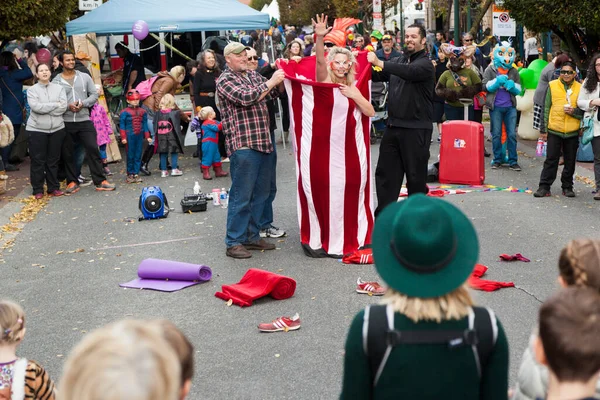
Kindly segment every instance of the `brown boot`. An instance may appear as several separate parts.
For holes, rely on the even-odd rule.
[[[203,175],[203,179],[206,180],[212,180],[212,176],[211,178],[209,167],[202,166]]]
[[[0,195],[5,194],[7,191],[7,185],[8,177],[5,173],[5,171],[0,171]]]
[[[215,176],[218,177],[224,177],[229,175],[228,172],[223,171],[222,168],[220,161],[219,163],[215,163],[213,164],[213,168],[215,172]]]
[[[242,259],[248,258],[252,257],[252,254],[242,245],[237,245],[227,248],[226,253],[226,255],[233,258]]]

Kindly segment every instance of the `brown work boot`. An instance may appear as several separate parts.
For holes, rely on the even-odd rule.
[[[203,173],[203,179],[206,180],[212,180],[212,176],[211,178],[209,167],[204,167],[203,165],[202,169]]]
[[[252,255],[244,246],[244,245],[239,244],[241,245],[237,245],[227,248],[226,253],[226,255],[233,258],[242,259],[248,258],[252,257]]]
[[[221,165],[215,165],[213,166],[215,173],[215,177],[224,177],[229,175],[228,172],[223,171]]]
[[[270,243],[265,240],[261,238],[260,240],[256,242],[246,243],[244,245],[246,249],[251,250],[273,250],[276,248],[275,244]]]

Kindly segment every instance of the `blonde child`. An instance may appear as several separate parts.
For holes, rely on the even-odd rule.
[[[202,128],[202,159],[201,166],[203,173],[203,179],[208,180],[212,179],[209,170],[211,166],[214,168],[215,173],[215,177],[224,177],[228,175],[228,173],[222,170],[222,163],[218,148],[219,138],[219,134],[222,130],[222,124],[216,120],[216,114],[213,108],[209,106],[201,108],[200,113],[200,117],[203,121]]]
[[[157,320],[155,322],[162,331],[163,336],[175,352],[179,360],[181,368],[181,383],[180,400],[184,400],[190,392],[194,370],[194,347],[184,334],[171,322],[167,320]]]
[[[161,177],[168,177],[167,160],[169,153],[171,154],[171,165],[172,167],[171,176],[180,176],[184,173],[179,169],[178,162],[178,154],[183,152],[183,147],[181,141],[181,132],[180,111],[176,109],[175,98],[170,94],[165,94],[162,98],[159,106],[160,110],[156,113],[154,118],[155,146],[155,152],[159,153],[160,157],[160,161]]]
[[[11,301],[3,300],[0,304],[0,399],[19,399],[54,400],[56,395],[54,384],[45,370],[37,362],[16,356],[16,351],[24,337],[26,332],[24,311],[19,305]]]
[[[584,239],[571,240],[562,250],[559,259],[559,274],[558,281],[561,287],[588,287],[600,292],[600,240]],[[536,361],[535,356],[535,345],[537,338],[537,330],[531,335],[529,345],[523,355],[517,379],[517,386],[512,400],[533,400],[537,398],[546,398],[548,387],[548,368]],[[600,381],[597,381],[596,393],[600,395]]]
[[[89,334],[73,349],[66,362],[60,384],[59,400],[180,400],[181,370],[176,353],[164,338],[162,331],[156,324],[150,324],[146,321],[124,320],[105,326]]]

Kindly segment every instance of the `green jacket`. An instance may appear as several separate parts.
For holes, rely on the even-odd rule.
[[[470,346],[451,349],[443,345],[400,345],[392,351],[376,386],[372,388],[372,376],[368,357],[364,353],[362,333],[364,310],[358,313],[351,324],[346,343],[343,385],[340,399],[417,399],[496,400],[507,400],[509,357],[508,343],[500,321],[497,322],[498,332],[496,344],[483,371],[483,377],[479,378],[474,354]],[[395,330],[463,330],[468,328],[468,318],[457,321],[446,321],[442,323],[428,322],[415,323],[400,313],[395,313]]]

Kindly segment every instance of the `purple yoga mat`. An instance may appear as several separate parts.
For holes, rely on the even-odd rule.
[[[138,267],[138,278],[128,282],[118,285],[125,288],[148,289],[169,292],[180,290],[184,288],[211,280],[212,274],[211,268],[207,266],[167,260],[153,259],[149,258],[142,261]]]

